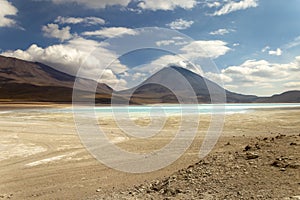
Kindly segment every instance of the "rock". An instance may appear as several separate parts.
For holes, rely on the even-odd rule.
[[[277,161],[275,161],[270,165],[276,167],[280,167],[281,165],[281,163],[280,162],[276,160]]]
[[[244,151],[248,151],[252,149],[253,148],[249,145],[247,145],[244,149]]]
[[[292,146],[296,146],[298,144],[294,142],[293,142],[289,144]]]
[[[299,196],[295,196],[284,198],[284,200],[300,200],[300,194]]]
[[[261,148],[257,142],[255,145],[255,148],[259,150],[260,148],[261,150]]]
[[[248,153],[247,152],[246,157],[247,160],[254,159],[255,159],[259,157],[259,155],[255,153]]]
[[[96,192],[101,192],[101,189],[97,189]]]
[[[281,168],[280,171],[286,171],[286,168]]]
[[[290,163],[286,166],[293,169],[299,169],[300,168],[300,164],[298,163]]]

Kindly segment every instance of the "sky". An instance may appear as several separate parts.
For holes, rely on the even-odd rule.
[[[300,90],[300,0],[285,1],[281,0],[173,0],[23,0],[0,0],[0,54],[30,61],[41,62],[64,72],[97,80],[108,84],[112,87],[119,90],[132,87],[163,67],[174,64],[187,68],[220,84],[230,91],[261,96],[268,96],[290,90]]]

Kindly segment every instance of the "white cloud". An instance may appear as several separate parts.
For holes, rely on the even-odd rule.
[[[189,62],[186,58],[182,57],[182,55],[164,55],[155,60],[154,60],[140,68],[136,69],[136,70],[140,72],[153,74],[158,71],[165,67],[170,66],[177,66],[188,69],[189,70],[201,75],[203,74],[202,69],[201,71],[200,67],[195,66],[193,63]]]
[[[183,0],[185,1],[179,0],[142,0],[138,5],[139,8],[146,9],[155,11],[158,10],[173,10],[176,8],[191,9],[198,4],[196,0]]]
[[[265,60],[248,60],[240,65],[236,66],[230,66],[222,70],[220,75],[212,74],[208,74],[208,77],[215,81],[218,80],[214,77],[221,77],[221,78],[225,84],[226,89],[230,89],[236,92],[246,94],[254,94],[264,96],[272,95],[272,94],[284,92],[288,89],[300,89],[299,79],[300,75],[300,57],[296,57],[294,61],[286,64],[271,63]]]
[[[146,74],[138,72],[136,73],[134,73],[131,77],[133,81],[141,80],[141,79],[146,77]]]
[[[218,30],[210,32],[210,35],[224,35],[234,31],[233,29],[218,29]]]
[[[178,0],[50,0],[54,3],[57,4],[76,3],[76,4],[85,6],[86,8],[95,9],[102,9],[111,6],[116,6],[127,7],[130,2],[134,2],[135,4],[137,1],[137,5],[139,9],[150,10],[156,11],[157,10],[173,10],[177,8],[190,9],[197,5],[197,1],[195,0],[184,0],[186,1]],[[137,11],[136,10],[136,9],[129,8],[129,10]]]
[[[40,62],[45,64],[51,66],[56,69],[72,75],[76,75],[80,67],[83,72],[81,77],[97,80],[101,74],[103,75],[99,82],[103,82],[108,84],[113,87],[114,84],[125,85],[126,83],[124,80],[117,78],[116,74],[123,72],[128,68],[124,65],[119,62],[118,57],[115,53],[105,48],[105,44],[92,40],[88,40],[80,37],[73,38],[67,42],[68,43],[49,46],[45,48],[40,47],[35,44],[31,45],[27,50],[8,51],[1,54],[7,56],[15,57],[21,59],[37,62]]]
[[[207,58],[216,58],[227,53],[230,49],[225,42],[218,40],[214,40],[210,41],[194,41],[189,43],[182,46],[178,46],[179,50],[183,53],[176,55],[166,55],[162,56],[146,65],[140,69],[143,72],[148,72],[153,73],[165,67],[170,65],[174,65],[182,67],[190,70],[194,72],[199,74],[203,74],[199,66],[195,66],[198,59]],[[170,41],[160,41],[159,45],[164,45]],[[172,45],[176,45],[176,43],[172,43]],[[175,38],[178,39],[180,38]]]
[[[218,16],[225,15],[232,12],[240,10],[244,10],[253,7],[257,7],[258,5],[258,0],[240,0],[239,2],[231,1],[227,1],[229,2],[224,5],[223,5],[221,9],[220,9],[211,15],[216,16]]]
[[[224,74],[218,74],[210,72],[206,72],[204,75],[205,77],[214,82],[220,84],[218,85],[223,85],[223,83],[231,83],[233,79],[230,77]]]
[[[221,3],[216,1],[214,2],[210,2],[205,5],[210,8],[216,7],[220,7],[221,5]]]
[[[294,39],[292,42],[290,42],[284,46],[286,49],[289,49],[300,45],[300,36],[299,36],[295,38]]]
[[[165,24],[172,29],[177,30],[183,30],[188,28],[191,27],[194,22],[195,21],[189,21],[181,19],[178,19],[168,24]]]
[[[162,41],[157,41],[156,44],[158,46],[167,46],[175,43],[175,40],[160,40]]]
[[[169,40],[164,40],[158,41],[157,40],[156,45],[160,47],[162,46],[166,46],[173,45],[180,46],[187,45],[189,42],[184,39],[185,38],[179,37],[173,37]]]
[[[201,41],[195,41],[185,46],[181,49],[181,50],[186,53],[182,54],[185,55],[183,56],[190,60],[191,59],[202,57],[212,58],[216,58],[220,56],[225,55],[230,49],[227,45],[227,43],[223,41],[219,40],[215,40],[203,41],[199,40]]]
[[[65,17],[59,16],[55,21],[55,23],[64,24],[79,24],[94,25],[103,25],[105,24],[105,20],[101,18],[95,17],[87,17],[83,18],[77,17]]]
[[[12,5],[12,3],[11,3],[6,0],[0,0],[0,27],[11,27],[16,25],[16,21],[8,17],[11,16],[16,16],[18,11],[17,8]]]
[[[121,6],[127,6],[131,0],[53,0],[51,1],[57,4],[74,3],[78,3],[76,4],[82,5],[88,8],[95,9],[101,9],[105,8],[109,6],[116,6],[114,5]]]
[[[280,56],[282,55],[282,50],[279,48],[275,49],[277,50],[272,50],[268,52],[270,56],[271,55]]]
[[[138,32],[132,29],[124,27],[111,27],[107,28],[104,28],[100,30],[94,31],[90,31],[82,33],[82,35],[87,36],[97,36],[103,38],[110,38],[119,37],[123,35],[137,35],[138,33]]]
[[[261,52],[265,52],[271,48],[269,46],[265,46],[261,51]]]
[[[299,81],[297,82],[289,82],[284,84],[284,88],[285,87],[289,89],[300,89],[300,82]]]
[[[61,29],[58,28],[60,27],[56,24],[48,24],[44,26],[43,25],[42,29],[44,36],[52,38],[56,38],[60,40],[60,41],[64,41],[72,38],[73,36],[70,32],[71,28],[68,26]]]

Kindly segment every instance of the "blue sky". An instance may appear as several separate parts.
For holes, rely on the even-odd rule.
[[[147,76],[147,72],[151,73],[163,66],[174,63],[188,68],[189,65],[167,52],[160,50],[165,48],[173,50],[197,67],[202,67],[200,74],[219,83],[221,78],[225,88],[235,92],[264,96],[289,90],[300,89],[300,0],[221,0],[215,1],[185,0],[116,0],[112,1],[104,0],[0,0],[0,50],[2,55],[16,57],[26,60],[42,62],[65,72],[76,75],[79,66],[84,69],[83,76],[94,78],[96,71],[102,68],[103,74],[100,80],[114,87],[121,89],[130,87]],[[136,50],[125,55],[121,54],[123,46],[135,46],[135,42],[142,46],[150,41],[155,45],[157,49]],[[203,67],[200,61],[203,57],[197,48],[204,50],[212,59],[218,70]],[[145,27],[155,27],[166,28],[171,30],[155,30],[151,35]],[[111,60],[115,61],[109,68],[105,67]],[[97,53],[91,56],[91,51],[96,49]]]

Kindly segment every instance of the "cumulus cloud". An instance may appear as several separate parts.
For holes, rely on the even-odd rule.
[[[139,8],[156,11],[157,10],[173,10],[176,8],[191,9],[198,4],[196,0],[184,0],[186,1],[178,0],[142,0],[138,5]]]
[[[275,49],[277,50],[272,50],[268,52],[270,56],[271,55],[280,56],[282,55],[282,50],[279,48]]]
[[[100,30],[94,31],[90,31],[82,33],[82,35],[87,36],[95,36],[103,38],[108,38],[121,37],[123,35],[137,35],[138,33],[138,32],[132,29],[124,27],[111,27],[107,28],[104,28]]]
[[[6,0],[0,0],[0,27],[11,27],[16,25],[16,21],[10,18],[9,16],[16,16],[18,11],[17,8],[12,5],[12,3],[11,3]]]
[[[209,34],[212,35],[224,35],[234,31],[233,29],[218,29],[218,30],[210,32]]]
[[[55,23],[64,24],[84,24],[89,26],[92,25],[103,25],[105,24],[105,20],[101,18],[95,17],[87,17],[83,18],[79,17],[64,17],[60,16],[56,18]]]
[[[95,80],[106,83],[113,87],[115,83],[119,85],[124,85],[127,83],[123,80],[118,78],[115,74],[121,73],[127,69],[126,65],[121,64],[119,60],[117,55],[113,52],[105,48],[103,44],[93,40],[89,40],[79,37],[70,40],[65,44],[60,44],[49,46],[45,48],[40,47],[35,44],[32,45],[26,50],[7,51],[1,54],[3,55],[36,62],[40,62],[45,64],[51,66],[56,69],[75,76],[80,68],[82,72],[80,76],[86,78]],[[100,75],[102,75],[101,79],[99,80]]]
[[[257,7],[258,5],[258,0],[242,0],[238,2],[233,1],[229,1],[224,5],[223,5],[221,9],[220,9],[211,15],[215,16],[219,16],[228,14],[235,11],[249,9],[247,8]]]
[[[216,58],[220,56],[225,55],[229,50],[230,52],[230,48],[228,47],[226,42],[219,40],[212,40],[206,41],[198,40],[200,41],[195,41],[188,44],[184,46],[181,50],[186,53],[182,54],[188,59],[198,58],[199,57]]]
[[[88,8],[93,9],[101,9],[105,8],[109,6],[127,6],[130,2],[132,0],[52,0],[53,3],[59,4],[72,3],[76,3],[80,5],[82,5]]]
[[[56,24],[54,24],[50,23],[52,24],[48,24],[42,27],[42,29],[44,36],[52,38],[56,38],[60,40],[60,41],[64,41],[72,38],[73,36],[70,32],[71,28],[68,26],[61,29],[58,28],[60,27]]]
[[[204,73],[200,70],[200,68],[197,64],[198,59],[209,58],[216,58],[227,53],[230,49],[225,42],[218,40],[214,40],[210,41],[194,41],[187,44],[182,44],[178,47],[181,53],[177,55],[165,55],[160,57],[139,69],[143,72],[148,72],[153,73],[165,67],[170,65],[174,65],[182,67],[190,70],[201,75]],[[180,40],[180,38],[173,38],[173,40],[167,41],[168,40],[158,42],[157,45],[166,45],[170,44],[172,45],[176,45],[177,40]]]
[[[222,73],[218,75],[211,73],[206,74],[211,80],[218,81],[217,77],[221,77],[221,78],[225,84],[226,89],[230,89],[236,92],[246,94],[255,94],[263,96],[270,95],[283,92],[289,89],[300,89],[298,78],[300,75],[300,57],[296,57],[294,61],[289,63],[282,64],[276,63],[272,63],[265,60],[248,60],[240,65],[234,66],[230,66],[220,71]]]
[[[166,25],[172,29],[177,30],[183,30],[188,28],[191,27],[194,22],[195,21],[189,21],[182,19],[178,19]]]
[[[135,69],[137,71],[136,72],[144,74],[153,74],[165,67],[170,66],[178,66],[189,70],[201,75],[203,74],[203,72],[200,68],[200,67],[196,65],[189,61],[185,58],[180,55],[166,55],[159,57],[159,58],[152,61],[145,65]]]

